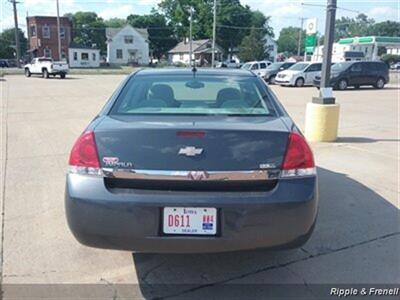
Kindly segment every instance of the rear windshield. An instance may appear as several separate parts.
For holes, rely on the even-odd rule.
[[[119,95],[110,114],[127,114],[131,115],[142,114],[153,114],[206,115],[266,115],[275,116],[276,114],[271,104],[269,95],[257,77],[213,76],[199,75],[195,76],[189,75],[133,76],[127,83]]]

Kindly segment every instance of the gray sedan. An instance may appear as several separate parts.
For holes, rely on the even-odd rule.
[[[316,168],[311,150],[301,133],[262,79],[245,70],[168,69],[162,70],[143,70],[128,76],[95,119],[88,125],[71,150],[66,184],[65,201],[68,224],[76,239],[83,244],[93,247],[159,253],[182,253],[215,252],[259,248],[288,248],[299,247],[307,241],[315,225],[318,201]]]

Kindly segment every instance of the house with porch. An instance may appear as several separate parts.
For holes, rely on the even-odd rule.
[[[149,46],[147,29],[132,28],[129,24],[121,28],[106,28],[107,50],[107,62],[111,64],[122,64],[143,65],[147,65],[149,62]]]
[[[211,64],[212,56],[212,39],[205,39],[201,40],[192,40],[192,60],[194,59],[197,65],[202,66],[206,66]],[[169,56],[169,63],[176,64],[180,63],[188,65],[190,64],[190,41],[186,40],[179,43],[173,48],[168,52]],[[215,61],[222,61],[222,57],[224,53],[223,49],[219,45],[215,44]]]

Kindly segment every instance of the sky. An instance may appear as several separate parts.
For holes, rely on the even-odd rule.
[[[277,38],[281,29],[288,26],[300,26],[300,18],[318,18],[318,30],[323,33],[325,20],[325,12],[324,7],[316,6],[311,5],[326,5],[327,0],[241,0],[241,3],[249,5],[254,10],[259,10],[267,16],[271,16],[271,25],[274,29],[275,37]],[[124,18],[128,15],[133,14],[148,14],[154,6],[155,9],[160,0],[59,0],[60,4],[60,15],[70,12],[83,11],[93,11],[105,19],[115,17]],[[387,20],[400,21],[400,0],[338,0],[338,7],[344,9],[338,9],[337,14],[338,19],[342,16],[355,17],[358,12],[364,13],[378,22]],[[56,0],[19,0],[18,9],[18,22],[21,29],[26,31],[26,23],[25,18],[27,14],[32,15],[56,15]],[[13,27],[13,19],[12,4],[7,0],[0,0],[0,31]]]

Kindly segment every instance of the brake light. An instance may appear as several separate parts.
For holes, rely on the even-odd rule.
[[[97,149],[94,134],[91,130],[82,134],[75,143],[71,151],[69,161],[69,169],[70,173],[84,174],[97,175],[101,175],[102,173],[100,166]]]
[[[309,146],[305,140],[302,136],[296,133],[291,133],[289,136],[288,145],[285,157],[283,162],[282,167],[281,177],[294,177],[315,175],[316,171],[313,154]]]

